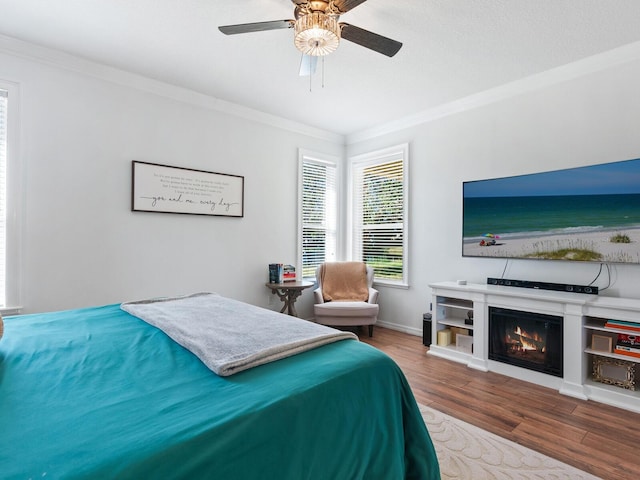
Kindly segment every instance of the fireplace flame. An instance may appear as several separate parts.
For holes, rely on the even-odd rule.
[[[513,336],[509,335],[506,343],[513,345],[515,339],[517,339],[517,350],[522,352],[531,351],[539,351],[543,353],[546,351],[543,338],[536,332],[530,333],[524,330],[518,325],[513,332]]]
[[[529,342],[526,338],[521,336],[520,338],[521,346],[522,350],[528,350],[533,351],[537,350],[537,348],[534,344]]]

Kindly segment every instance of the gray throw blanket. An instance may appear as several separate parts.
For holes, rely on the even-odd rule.
[[[330,343],[345,339],[357,339],[355,334],[338,330],[210,293],[199,293],[188,296],[138,301],[120,304],[123,310],[160,329],[176,342],[193,353],[209,368],[220,376],[228,376],[250,368],[293,355]]]

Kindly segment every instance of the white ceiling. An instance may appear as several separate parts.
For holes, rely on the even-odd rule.
[[[340,20],[403,42],[402,50],[392,59],[344,40],[337,51],[325,58],[323,88],[322,69],[311,79],[297,76],[301,56],[293,45],[293,31],[289,29],[228,36],[221,34],[216,26],[293,18],[293,4],[288,0],[0,0],[0,34],[56,49],[231,102],[333,132],[346,135],[400,119],[485,90],[640,40],[640,0],[369,0],[342,16]]]

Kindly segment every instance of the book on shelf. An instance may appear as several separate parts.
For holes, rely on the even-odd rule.
[[[284,265],[283,268],[283,280],[284,282],[288,282],[295,281],[296,279],[296,274],[295,267],[291,265]]]
[[[617,320],[607,320],[605,324],[605,328],[612,328],[640,332],[640,323],[636,322]]]
[[[630,356],[640,358],[640,334],[639,336],[632,334],[618,334],[617,339],[616,345],[614,349],[614,353],[622,355]]]
[[[640,358],[640,349],[638,348],[624,346],[620,345],[620,346],[616,345],[614,349],[614,353],[616,354],[633,357],[638,358]]]
[[[283,283],[284,277],[284,271],[283,264],[279,263],[269,263],[269,283]]]
[[[620,332],[617,336],[617,343],[616,341],[617,346],[623,346],[635,348],[640,350],[640,335],[630,334],[620,334]]]

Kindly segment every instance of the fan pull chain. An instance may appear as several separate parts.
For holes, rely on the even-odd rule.
[[[325,56],[321,56],[322,61],[321,70],[322,68],[321,79],[321,88],[325,89]],[[314,70],[313,72],[310,68],[309,75],[309,92],[312,93],[313,78]]]

